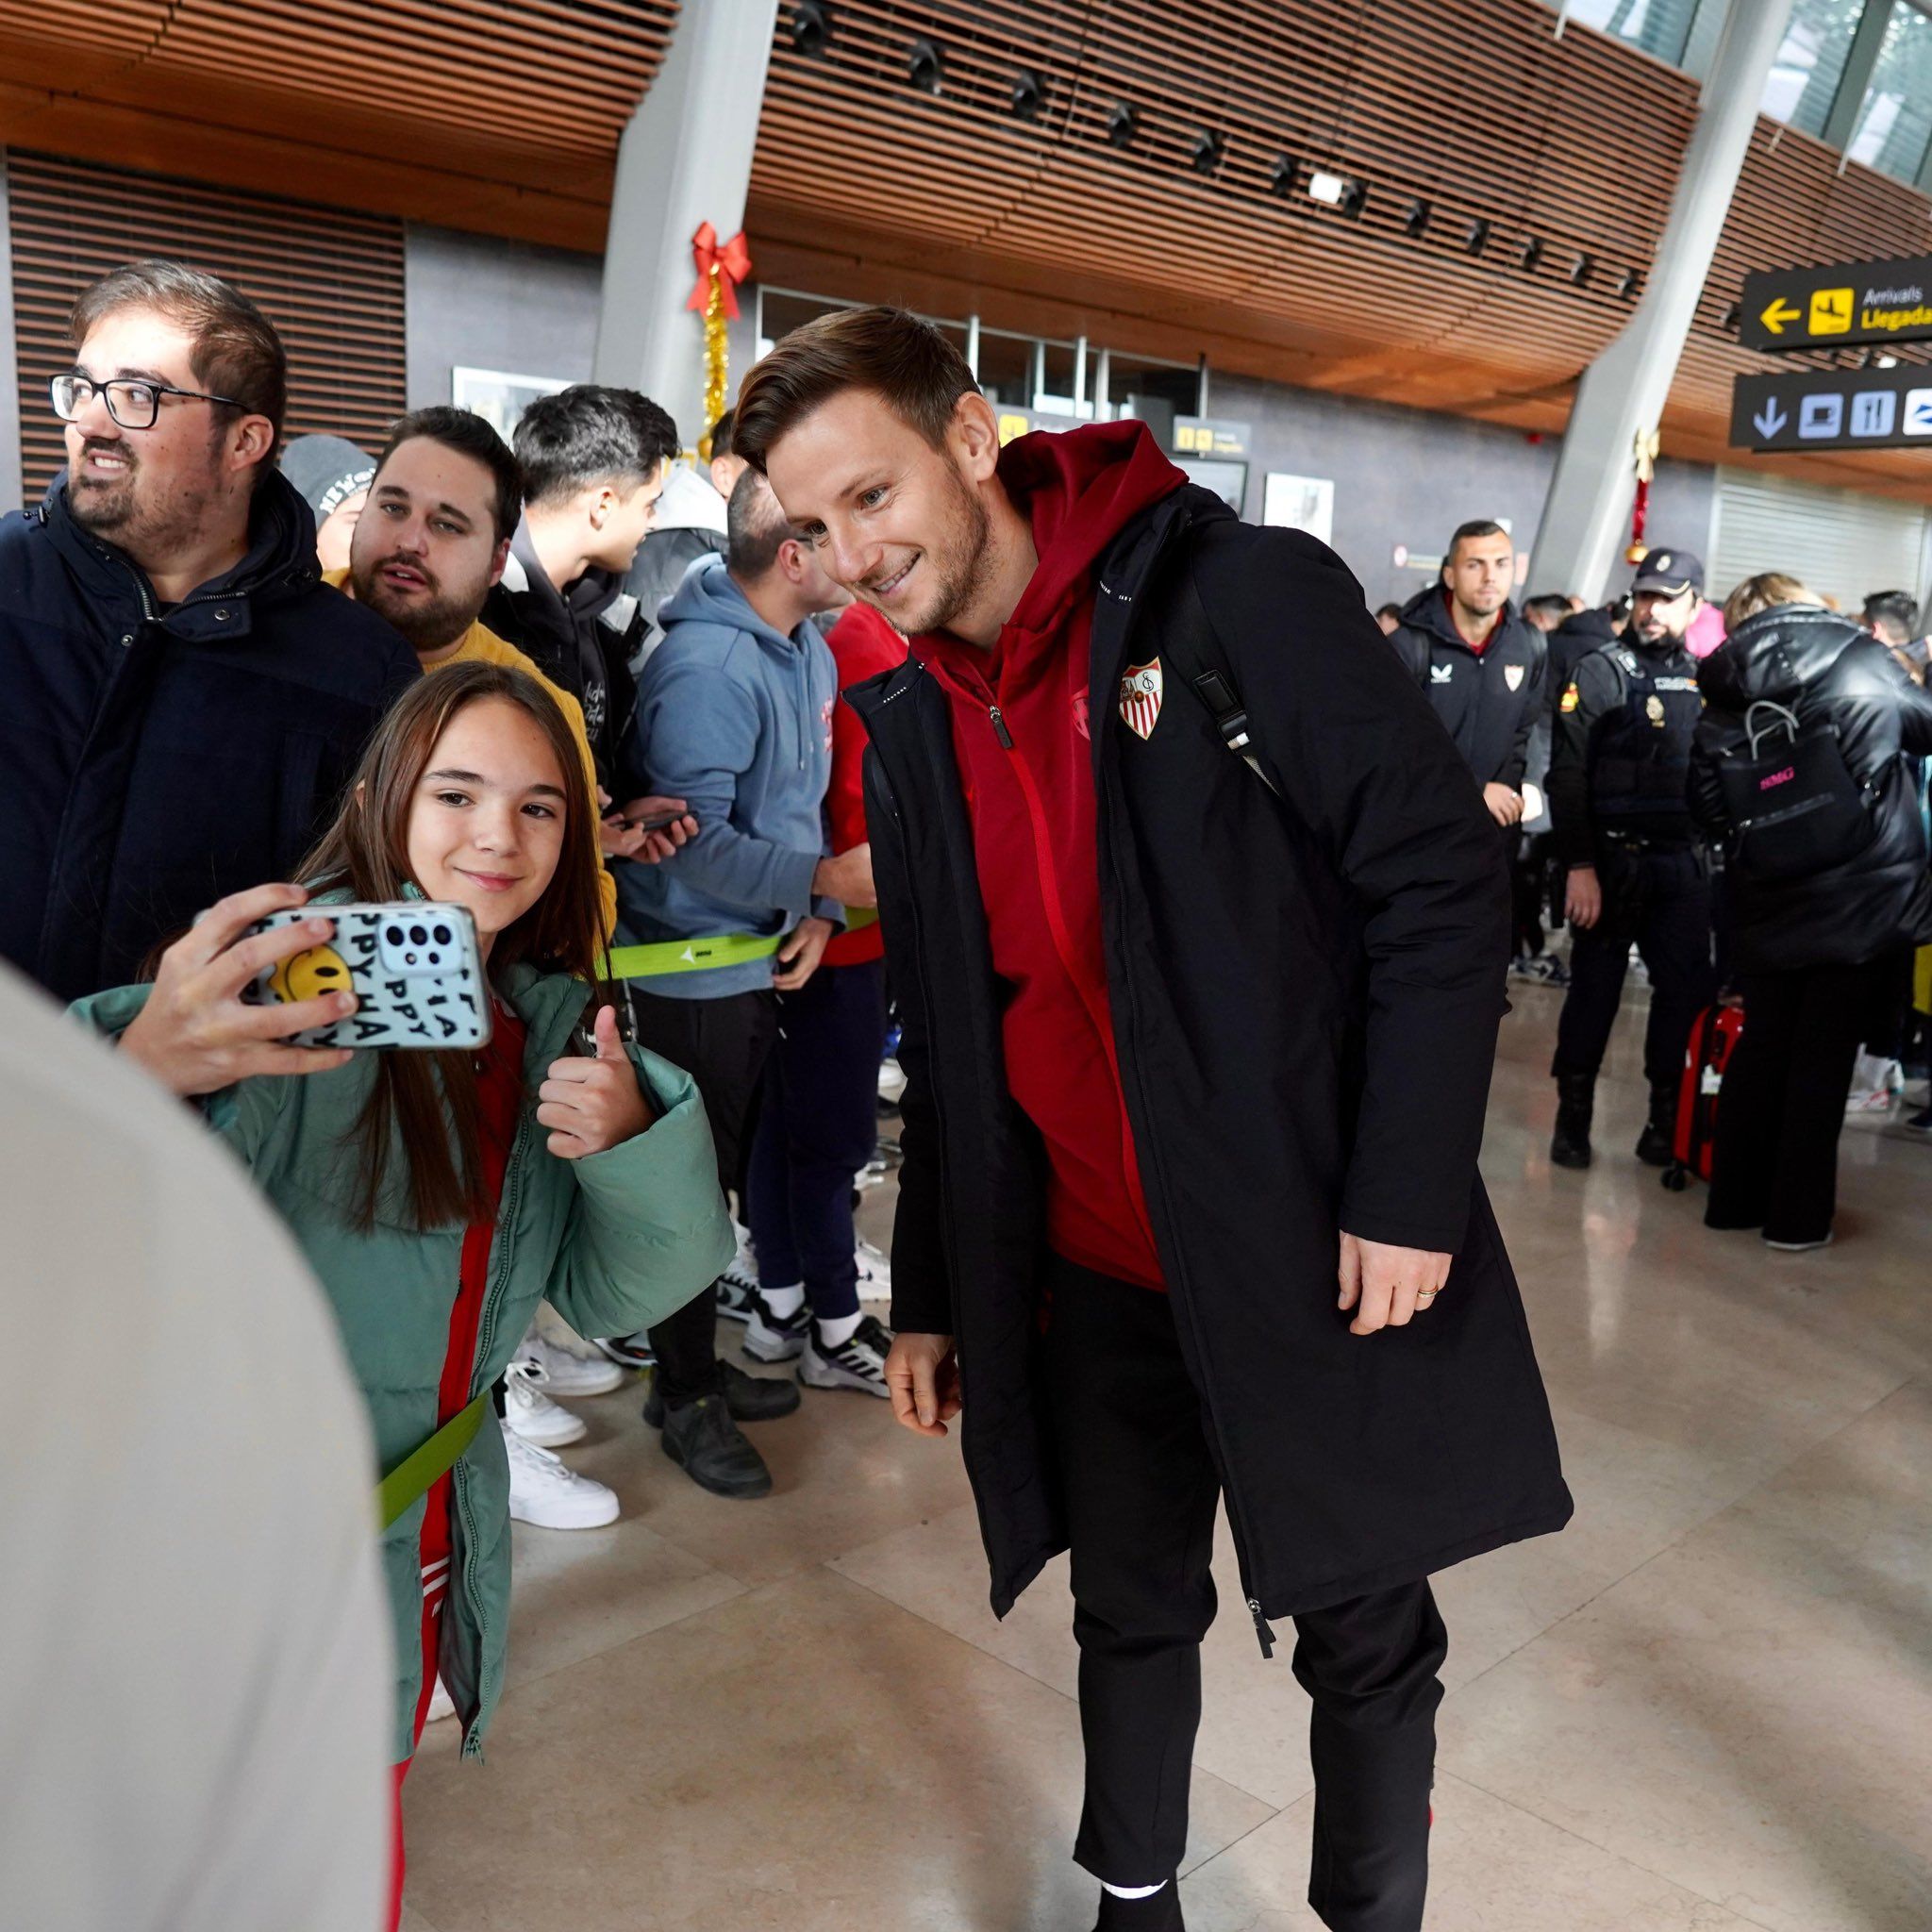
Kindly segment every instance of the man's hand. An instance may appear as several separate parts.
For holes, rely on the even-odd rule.
[[[815,870],[812,884],[814,893],[847,907],[875,907],[877,902],[873,874],[871,850],[869,841],[833,858],[822,859]]]
[[[289,1036],[340,1020],[357,1009],[353,992],[333,992],[289,1004],[248,1005],[240,995],[261,971],[327,942],[335,928],[327,917],[309,918],[254,937],[242,937],[256,923],[273,913],[307,904],[308,892],[298,886],[275,883],[225,897],[163,954],[153,991],[142,1011],[122,1035],[120,1048],[178,1096],[205,1095],[248,1077],[274,1074],[307,1074],[338,1069],[353,1058],[349,1050],[286,1045]]]
[[[954,1340],[951,1336],[902,1332],[896,1335],[887,1358],[884,1374],[896,1422],[924,1437],[939,1438],[948,1435],[947,1423],[961,1412]]]
[[[627,856],[641,863],[653,864],[661,862],[697,835],[699,829],[696,818],[688,812],[685,800],[648,794],[633,800],[624,807],[621,816],[637,835],[637,848]],[[678,814],[666,824],[649,831],[641,829],[644,822],[669,813]]]
[[[538,1124],[550,1129],[548,1150],[561,1158],[576,1159],[609,1149],[648,1129],[654,1119],[636,1073],[619,1039],[614,1008],[599,1007],[593,1027],[595,1058],[567,1057],[554,1060],[539,1091]]]
[[[1601,885],[1595,869],[1591,866],[1579,866],[1569,870],[1566,889],[1565,916],[1568,923],[1576,929],[1587,930],[1594,927],[1601,918],[1603,906]]]
[[[1484,804],[1500,826],[1519,824],[1524,817],[1524,800],[1521,793],[1510,787],[1498,782],[1485,784],[1483,791]]]
[[[788,937],[777,953],[778,969],[773,974],[774,987],[781,992],[795,992],[805,986],[819,967],[826,946],[836,930],[832,921],[809,915]]]
[[[1452,1256],[1360,1240],[1345,1231],[1341,1235],[1339,1307],[1357,1311],[1349,1332],[1367,1336],[1388,1325],[1405,1326],[1416,1313],[1425,1311],[1445,1287]]]

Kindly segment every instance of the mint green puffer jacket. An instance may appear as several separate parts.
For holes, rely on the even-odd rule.
[[[549,1155],[534,1097],[552,1061],[566,1054],[590,993],[582,982],[517,966],[498,988],[527,1026],[525,1105],[505,1177],[470,1394],[487,1390],[507,1366],[541,1297],[584,1335],[622,1334],[658,1322],[708,1289],[734,1253],[708,1124],[690,1075],[634,1046],[630,1055],[658,1119],[643,1135],[575,1163]],[[438,1389],[459,1276],[461,1226],[424,1233],[407,1224],[407,1175],[398,1158],[386,1178],[376,1225],[366,1235],[353,1229],[354,1170],[342,1152],[375,1074],[375,1055],[364,1054],[335,1073],[249,1080],[208,1098],[206,1111],[293,1230],[334,1306],[353,1370],[370,1409],[379,1467],[370,1473],[372,1498],[377,1478],[436,1432]],[[476,1757],[503,1684],[509,1602],[508,1475],[501,1430],[487,1421],[453,1471],[453,1580],[441,1624],[439,1670],[464,1724],[463,1755]],[[409,1757],[422,1667],[419,1499],[383,1535],[383,1559],[395,1623],[395,1760]],[[75,1004],[75,1014],[108,1036],[119,1036],[141,1010],[151,989],[142,985],[104,992]]]

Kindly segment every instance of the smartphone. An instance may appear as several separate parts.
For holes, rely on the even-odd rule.
[[[687,815],[683,810],[667,810],[623,822],[629,827],[649,832],[665,828]]]
[[[333,937],[262,972],[242,995],[249,1004],[287,1004],[336,991],[353,991],[359,1001],[358,1011],[336,1022],[291,1036],[292,1044],[361,1049],[475,1049],[489,1042],[492,1027],[492,1008],[473,915],[460,906],[422,901],[389,904],[314,905],[273,914],[252,929],[262,933],[321,915],[334,923]]]

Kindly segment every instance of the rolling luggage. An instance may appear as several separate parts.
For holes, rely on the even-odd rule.
[[[1689,1037],[1674,1128],[1673,1165],[1664,1171],[1661,1183],[1674,1192],[1684,1190],[1692,1174],[1707,1184],[1711,1177],[1718,1100],[1725,1070],[1741,1034],[1745,1018],[1742,1009],[1734,1006],[1714,1006],[1702,1011],[1693,1023]]]

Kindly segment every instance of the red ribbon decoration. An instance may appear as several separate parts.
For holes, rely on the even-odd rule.
[[[709,303],[712,269],[719,270],[718,282],[724,314],[735,321],[741,315],[734,286],[748,277],[752,265],[745,238],[741,231],[721,246],[713,225],[708,221],[702,224],[692,238],[692,254],[698,279],[686,308],[702,312]]]

